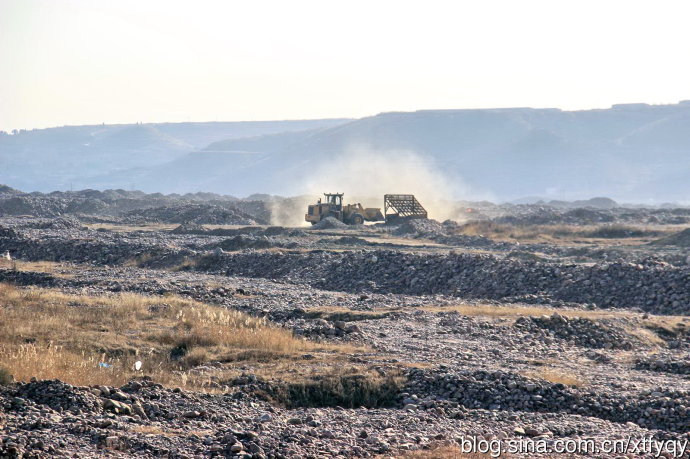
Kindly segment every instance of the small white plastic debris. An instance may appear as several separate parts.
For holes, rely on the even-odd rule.
[[[9,251],[6,251],[3,257],[7,260],[10,261],[12,260],[11,256]]]
[[[140,371],[142,367],[142,362],[140,361],[136,361],[134,365],[135,372],[136,371]]]

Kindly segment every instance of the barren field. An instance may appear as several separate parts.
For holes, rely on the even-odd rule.
[[[684,442],[690,438],[690,226],[685,210],[628,209],[564,211],[527,207],[478,209],[464,222],[412,221],[397,225],[282,227],[263,225],[265,216],[199,204],[102,213],[57,212],[51,199],[28,198],[23,208],[0,216],[0,254],[9,253],[0,263],[0,457],[242,457],[246,458],[321,457],[489,457],[462,453],[462,439],[542,441],[551,447],[561,440],[649,439]],[[552,451],[512,453],[512,457],[571,457]],[[622,452],[599,452],[598,457],[622,457]]]

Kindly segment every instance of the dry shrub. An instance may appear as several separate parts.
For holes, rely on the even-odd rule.
[[[392,371],[387,374],[383,375],[372,369],[337,367],[311,378],[307,377],[297,381],[274,383],[263,395],[273,401],[291,408],[302,407],[331,407],[338,406],[347,408],[366,407],[387,407],[395,404],[405,380],[404,376],[398,371]]]
[[[4,367],[0,367],[0,385],[7,385],[12,383],[14,378],[12,374],[5,368]]]
[[[590,238],[617,239],[643,237],[658,236],[664,232],[654,231],[643,228],[633,226],[618,224],[610,224],[608,225],[602,225],[590,230],[581,232],[582,236]]]

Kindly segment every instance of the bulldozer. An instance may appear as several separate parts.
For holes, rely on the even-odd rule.
[[[412,219],[427,219],[428,215],[426,210],[412,194],[384,194],[384,214],[380,208],[364,208],[360,203],[343,205],[343,193],[324,193],[325,203],[320,198],[316,204],[309,205],[305,219],[308,223],[315,224],[328,217],[332,217],[346,224],[362,224],[366,221],[375,222],[397,223]]]
[[[366,221],[373,222],[384,221],[385,219],[380,208],[364,208],[360,203],[343,205],[343,193],[324,193],[325,199],[324,203],[320,198],[317,203],[308,205],[307,215],[305,213],[305,221],[315,224],[328,217],[332,217],[346,224],[358,225],[362,224]]]

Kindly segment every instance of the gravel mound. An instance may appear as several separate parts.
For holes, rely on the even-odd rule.
[[[636,363],[634,368],[640,370],[644,370],[683,375],[690,375],[690,359],[687,358],[683,359],[675,359],[671,356],[662,356],[662,357],[639,359]]]
[[[0,252],[9,251],[13,258],[35,261],[40,260],[60,262],[64,261],[80,263],[109,264],[117,264],[132,260],[145,255],[150,258],[161,257],[172,255],[179,256],[189,255],[191,251],[187,249],[173,248],[160,239],[148,240],[132,240],[127,236],[113,232],[95,232],[79,230],[72,230],[68,231],[52,229],[48,230],[30,231],[24,230],[20,232],[15,230],[4,237],[0,236]],[[70,233],[70,237],[63,237],[65,233]]]
[[[171,230],[171,234],[203,234],[207,232],[206,228],[201,225],[197,223],[193,223],[187,222],[189,223],[184,223],[175,228]]]
[[[646,427],[684,433],[690,429],[690,392],[681,390],[662,389],[631,395],[620,395],[615,392],[594,393],[557,383],[536,379],[530,379],[518,374],[500,371],[468,370],[455,370],[443,366],[438,370],[412,369],[409,374],[410,381],[401,397],[403,406],[418,405],[433,409],[435,405],[446,406],[445,401],[456,402],[469,409],[509,410],[545,412],[561,412],[594,417],[621,423],[630,422]],[[558,432],[563,435],[571,432]]]
[[[332,322],[322,319],[306,320],[302,319],[297,321],[293,327],[293,332],[297,335],[309,337],[336,336],[341,337],[347,334],[355,333],[359,333],[360,331],[359,327],[355,324],[349,324],[344,321],[336,321]]]
[[[115,217],[137,210],[144,211],[151,208],[193,205],[202,205],[215,206],[241,213],[262,224],[268,224],[271,218],[271,213],[265,202],[239,200],[231,196],[223,196],[210,193],[180,194],[163,195],[159,193],[148,194],[137,191],[113,190],[86,190],[65,192],[39,193],[25,193],[0,185],[0,216],[29,215],[40,218],[48,218],[68,214],[84,217]]]
[[[85,228],[79,220],[73,217],[60,217],[43,221],[32,223],[25,226],[28,228],[40,229],[55,230],[81,230]]]
[[[12,228],[6,226],[0,225],[0,238],[8,239],[11,240],[20,238],[19,234]]]
[[[342,236],[336,240],[339,244],[350,245],[371,245],[371,243],[366,240],[359,237],[353,236]]]
[[[543,338],[553,337],[567,341],[579,346],[596,349],[632,349],[632,344],[628,335],[622,330],[611,325],[585,318],[567,318],[558,314],[545,317],[521,317],[516,320],[515,327]]]
[[[413,219],[405,222],[396,227],[391,233],[398,236],[428,239],[441,244],[459,247],[489,247],[499,250],[511,249],[515,245],[503,242],[496,242],[486,237],[480,236],[473,236],[457,234],[453,234],[459,225],[455,222],[448,219],[442,223],[432,219]]]
[[[431,219],[411,219],[397,226],[393,231],[393,235],[404,236],[409,236],[425,238],[431,238],[446,235],[446,228],[438,221]]]
[[[513,205],[508,204],[483,209],[490,213],[489,219],[497,223],[520,225],[555,225],[559,224],[580,225],[591,225],[615,223],[636,224],[682,224],[690,222],[690,208],[665,208],[661,209],[643,208],[630,208],[618,207],[602,209],[583,207],[572,209],[557,207],[537,205]]]
[[[0,184],[0,196],[8,196],[13,195],[22,194],[22,192],[6,185],[4,185]]]
[[[366,457],[418,448],[432,444],[434,439],[452,438],[457,429],[454,424],[436,414],[419,421],[417,412],[397,410],[393,416],[391,409],[350,410],[314,408],[285,409],[273,406],[242,391],[223,394],[205,394],[177,389],[171,390],[146,380],[135,380],[120,388],[102,386],[56,390],[55,396],[70,399],[81,394],[92,395],[102,402],[104,411],[90,413],[87,409],[55,411],[48,406],[42,406],[21,394],[0,388],[0,408],[3,413],[3,430],[0,434],[0,457],[79,457],[94,458],[108,456],[145,458],[166,457],[235,457],[248,458]],[[468,425],[476,429],[488,427],[497,430],[502,424],[478,411]],[[60,407],[51,396],[43,400]]]
[[[665,237],[652,242],[651,245],[661,245],[666,246],[668,245],[680,247],[690,247],[690,228],[671,235]]]
[[[290,233],[294,231],[289,228],[284,227],[280,226],[271,226],[263,230],[263,235],[266,236],[276,236],[285,235]],[[299,230],[294,230],[297,231],[301,231]]]
[[[690,267],[670,265],[652,258],[644,259],[638,263],[620,262],[601,262],[594,265],[559,263],[507,258],[486,253],[459,253],[439,254],[403,252],[394,250],[354,250],[341,252],[317,251],[306,253],[236,252],[202,261],[197,269],[247,277],[282,279],[309,284],[315,288],[361,293],[390,293],[414,295],[442,294],[473,299],[493,299],[558,305],[564,302],[594,305],[598,307],[636,307],[649,312],[667,314],[687,314],[690,308]],[[170,234],[157,232],[136,235],[113,232],[101,233],[77,230],[28,230],[2,226],[0,230],[0,253],[9,250],[13,257],[26,260],[70,261],[79,263],[116,264],[142,257],[174,260],[187,256],[199,258],[199,252],[217,247],[206,241],[184,240],[184,245],[175,245]],[[230,230],[233,237],[243,235],[240,239],[226,241],[228,251],[271,246],[262,239],[267,231],[257,226]],[[297,242],[288,238],[297,230],[291,230],[286,237],[271,236],[269,240],[277,246],[291,248],[298,244],[305,247],[314,242],[307,241]]]
[[[37,272],[21,271],[10,269],[0,269],[0,282],[10,283],[14,285],[18,285],[27,286],[31,285],[47,287],[50,286],[55,286],[56,282],[56,278],[49,274]]]
[[[246,249],[266,249],[276,245],[273,241],[266,237],[255,237],[243,235],[238,235],[233,238],[224,240],[218,244],[214,244],[214,247],[219,247],[224,250],[229,251],[236,251]]]
[[[41,217],[48,218],[62,215],[67,210],[67,203],[61,200],[52,198],[42,198],[26,195],[14,196],[0,200],[0,215],[7,215],[11,216],[22,215],[30,215],[36,217]]]
[[[57,380],[44,380],[18,384],[16,391],[16,396],[31,400],[37,404],[43,404],[59,412],[64,411],[69,411],[75,413],[85,412],[92,413],[101,412],[101,405],[97,397],[85,390],[77,390],[72,386]]]
[[[316,288],[354,292],[397,293],[414,295],[445,294],[467,298],[488,299],[512,299],[533,296],[531,303],[549,303],[568,302],[608,307],[638,307],[650,312],[669,314],[686,314],[690,303],[690,268],[676,267],[652,260],[643,264],[621,262],[598,264],[594,266],[544,263],[500,258],[488,254],[454,253],[443,255],[415,254],[384,250],[337,253],[327,252],[303,254],[238,253],[215,259],[206,269],[245,277],[279,278],[309,283]]]
[[[333,217],[326,217],[326,218],[315,224],[311,226],[311,229],[317,230],[330,229],[347,229],[348,225],[340,221]]]
[[[168,206],[159,207],[148,209],[138,209],[126,213],[123,217],[133,219],[139,221],[143,220],[152,222],[169,223],[223,224],[226,225],[255,225],[258,223],[251,216],[237,209],[229,207],[224,207],[208,204],[186,204],[188,205]]]

